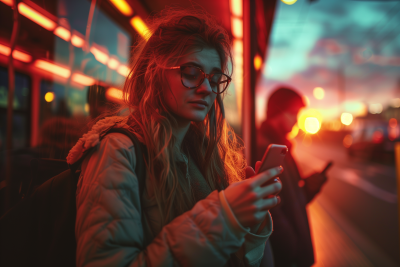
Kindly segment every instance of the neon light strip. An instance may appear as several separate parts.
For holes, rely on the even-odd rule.
[[[56,28],[57,24],[56,23],[37,11],[33,9],[24,3],[22,2],[18,4],[18,9],[19,13],[28,18],[39,25],[46,29],[50,31],[52,31]]]

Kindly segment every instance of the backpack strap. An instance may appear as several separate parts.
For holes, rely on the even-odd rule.
[[[130,131],[124,128],[111,128],[106,134],[106,135],[110,133],[120,133],[125,135],[129,137],[133,143],[135,149],[136,159],[136,167],[135,169],[136,175],[138,179],[140,196],[142,196],[144,190],[145,184],[145,176],[146,172],[144,158],[147,154],[147,150],[145,146],[138,140],[135,134],[134,134]]]
[[[102,138],[106,135],[110,133],[120,133],[125,135],[129,137],[133,143],[135,149],[136,159],[136,163],[135,172],[138,180],[140,197],[141,198],[144,190],[145,184],[145,178],[146,172],[144,158],[147,154],[147,150],[144,144],[142,144],[132,132],[127,129],[123,128],[111,128]],[[86,157],[95,148],[91,148],[86,151],[84,155],[76,162],[74,164],[70,164],[69,167],[72,173],[75,173],[80,170],[81,165],[83,161]]]

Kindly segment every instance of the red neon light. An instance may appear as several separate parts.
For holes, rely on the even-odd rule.
[[[0,44],[0,53],[6,56],[9,56],[11,49],[8,47]]]
[[[108,62],[108,66],[109,68],[114,70],[117,69],[117,68],[119,65],[120,64],[118,60],[113,57],[111,57]]]
[[[32,59],[31,55],[25,53],[18,50],[14,50],[12,54],[13,58],[23,62],[28,63],[32,61]]]
[[[22,2],[18,4],[18,9],[19,13],[28,18],[39,25],[46,29],[50,31],[52,31],[56,28],[57,24],[53,21],[37,11],[33,9],[24,3]]]
[[[107,89],[106,94],[106,98],[110,99],[121,100],[123,99],[123,91],[119,89],[115,88],[112,87],[112,88]]]
[[[231,23],[232,33],[235,38],[239,38],[239,39],[243,38],[243,23],[242,19],[234,17],[231,18]]]
[[[93,85],[95,82],[96,81],[92,78],[88,76],[82,74],[76,73],[74,73],[71,78],[71,80],[80,84],[87,86]]]
[[[106,49],[101,49],[101,47],[97,45],[94,44],[90,49],[90,51],[94,56],[96,59],[96,60],[105,65],[107,65],[109,58],[108,54],[104,51],[101,51]]]
[[[79,48],[83,47],[84,43],[85,43],[84,38],[82,34],[76,31],[73,31],[72,37],[71,40],[72,45],[76,46],[74,47],[79,47]]]
[[[62,77],[64,78],[68,78],[70,76],[71,72],[70,70],[64,67],[51,63],[47,61],[41,60],[36,60],[34,64],[35,66],[36,67],[46,71]]]
[[[230,6],[231,12],[234,16],[241,17],[243,16],[243,5],[242,0],[230,0]]]
[[[148,39],[149,36],[146,35],[149,33],[149,29],[145,23],[139,16],[134,16],[130,21],[130,22],[132,26],[143,38]]]
[[[120,65],[117,70],[117,72],[123,76],[127,77],[129,74],[130,69],[126,66],[124,65]]]
[[[12,6],[13,4],[13,0],[0,0],[0,2],[2,2],[9,6]]]
[[[27,63],[31,62],[32,58],[31,55],[28,54],[18,50],[14,50],[12,55],[14,59]],[[9,56],[11,51],[10,47],[3,45],[0,44],[0,54],[2,54],[6,56]]]
[[[54,30],[54,34],[64,40],[68,42],[69,42],[70,38],[71,40],[71,35],[70,31],[65,28],[61,26],[59,26]]]
[[[123,14],[128,17],[132,15],[133,15],[133,11],[130,5],[124,0],[110,0],[111,3]]]

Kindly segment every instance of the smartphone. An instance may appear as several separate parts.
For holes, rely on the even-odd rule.
[[[333,164],[333,161],[329,161],[325,167],[322,171],[321,174],[325,174],[328,170]]]
[[[261,165],[257,173],[260,173],[269,169],[283,165],[283,161],[285,156],[288,151],[288,147],[284,145],[273,144],[269,145],[265,152],[261,162]],[[265,184],[263,186],[267,185],[273,182],[273,179],[272,179]]]

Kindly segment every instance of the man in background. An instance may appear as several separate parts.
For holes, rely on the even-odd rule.
[[[281,198],[281,204],[270,210],[274,224],[274,231],[270,238],[275,264],[276,267],[306,267],[314,265],[314,255],[308,219],[306,210],[306,206],[315,196],[320,190],[322,186],[326,181],[326,177],[324,174],[316,173],[305,179],[301,177],[294,159],[291,152],[292,144],[286,137],[291,131],[293,127],[297,122],[297,117],[300,109],[306,106],[300,94],[290,87],[280,87],[271,94],[268,100],[267,111],[267,118],[262,124],[257,134],[257,159],[261,160],[265,151],[270,144],[282,144],[287,146],[289,150],[285,157],[283,165],[284,171],[280,176],[282,182],[283,188],[279,195]]]

